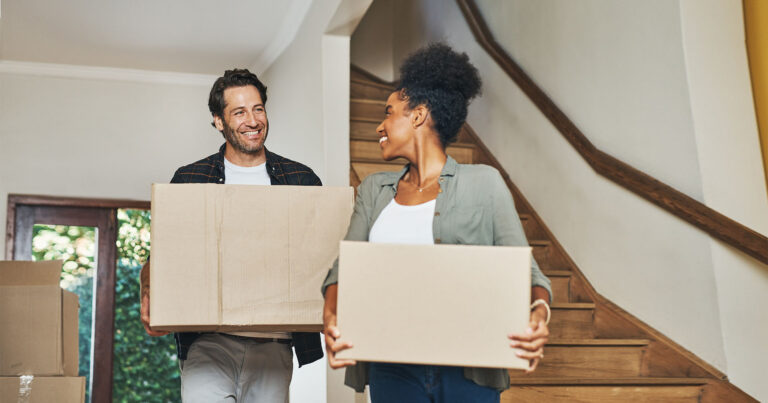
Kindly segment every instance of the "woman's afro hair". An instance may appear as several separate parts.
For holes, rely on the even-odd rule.
[[[468,105],[471,99],[480,94],[482,84],[477,70],[470,62],[466,53],[458,53],[445,43],[432,43],[410,55],[400,67],[400,82],[397,88],[408,102],[409,109],[424,104],[429,110],[436,130],[444,147],[453,142],[466,119]]]

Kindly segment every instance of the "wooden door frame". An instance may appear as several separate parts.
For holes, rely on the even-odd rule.
[[[107,199],[99,199],[30,195],[9,194],[7,206],[5,259],[14,260],[17,254],[28,253],[31,257],[31,250],[20,249],[30,247],[26,242],[17,242],[17,230],[25,231],[20,237],[31,239],[32,226],[37,223],[64,225],[88,226],[98,228],[98,248],[96,282],[96,289],[94,294],[93,345],[91,360],[91,391],[90,396],[92,402],[112,402],[114,324],[114,314],[116,271],[117,209],[150,209],[150,202],[133,200]]]

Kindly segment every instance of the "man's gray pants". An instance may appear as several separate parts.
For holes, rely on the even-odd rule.
[[[287,403],[293,367],[293,355],[290,345],[274,342],[263,342],[213,333],[204,335],[194,341],[188,352],[187,359],[181,363],[181,386],[182,402],[189,403]]]

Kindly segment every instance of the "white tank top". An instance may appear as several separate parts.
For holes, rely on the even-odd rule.
[[[433,231],[433,221],[436,203],[436,199],[417,205],[401,205],[393,199],[382,211],[369,232],[369,242],[376,243],[419,244],[434,244]]]

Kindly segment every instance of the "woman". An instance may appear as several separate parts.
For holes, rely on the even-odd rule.
[[[388,98],[385,109],[385,118],[378,129],[383,160],[391,160],[401,157],[410,162],[399,172],[382,172],[369,176],[361,183],[346,239],[373,242],[430,244],[439,243],[522,246],[527,244],[511,195],[497,170],[483,165],[460,165],[445,153],[446,146],[455,139],[466,118],[469,101],[480,92],[481,83],[477,71],[465,54],[458,54],[445,44],[433,44],[412,54],[401,67],[401,83]],[[499,392],[509,387],[508,372],[500,369],[373,363],[359,363],[335,358],[336,352],[352,347],[350,343],[336,342],[341,334],[336,325],[336,311],[338,266],[336,262],[322,285],[325,297],[324,330],[329,363],[332,368],[347,367],[345,383],[361,392],[369,382],[372,402],[444,402],[499,402]],[[532,307],[528,332],[508,336],[511,347],[519,350],[517,355],[531,361],[530,372],[535,369],[542,357],[548,334],[550,283],[534,261],[532,267]]]

